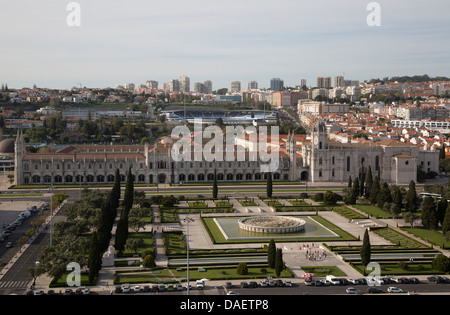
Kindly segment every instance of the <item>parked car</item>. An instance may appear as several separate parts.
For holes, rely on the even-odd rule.
[[[341,285],[348,285],[349,283],[349,281],[345,278],[339,278],[339,281]]]
[[[314,282],[312,280],[308,279],[309,280],[305,280],[305,282],[304,282],[306,286],[310,286],[314,285]]]
[[[240,283],[241,287],[244,288],[248,288],[248,283],[244,281]]]
[[[268,287],[268,284],[266,280],[262,280],[260,283],[261,287]]]
[[[131,289],[129,285],[124,285],[123,288],[123,293],[130,293],[131,291]]]
[[[12,246],[12,242],[7,242],[6,247],[7,248],[11,248]]]
[[[83,295],[90,295],[90,292],[91,294],[90,288],[85,288],[83,291]]]
[[[369,287],[367,290],[368,293],[383,293],[383,290],[380,289],[375,287]]]
[[[414,284],[419,284],[420,282],[421,281],[417,278],[414,277],[409,279],[409,283]]]
[[[134,286],[133,290],[135,291],[133,292],[140,292],[141,291],[141,287],[139,285],[135,285],[137,286]]]
[[[349,287],[346,289],[346,293],[349,294],[360,294],[361,292],[355,288],[353,287]]]
[[[35,292],[34,290],[34,295],[45,295],[45,292],[42,290],[36,290]]]
[[[226,293],[228,294],[226,295],[238,295],[240,294],[234,291],[230,291]]]
[[[177,283],[176,286],[176,290],[178,291],[182,291],[183,289],[183,287],[181,283]]]
[[[255,281],[250,281],[249,283],[249,287],[254,288],[256,288],[258,285],[259,284]]]
[[[292,285],[292,282],[289,280],[285,280],[284,286],[289,287],[293,286]]]
[[[444,283],[444,279],[440,276],[431,276],[426,279],[430,282],[439,283]]]
[[[275,280],[275,286],[279,287],[283,287],[284,285],[283,281],[279,279],[277,280]]]
[[[232,288],[233,286],[231,282],[226,282],[225,284],[226,288]]]
[[[158,288],[158,289],[160,292],[164,292],[166,290],[166,286],[164,284],[160,284]]]
[[[159,285],[156,284],[152,285],[151,290],[153,292],[157,292],[158,290],[158,286]]]
[[[403,290],[401,288],[395,287],[388,287],[387,292],[392,293],[403,293]]]
[[[331,283],[329,280],[323,279],[325,280],[321,280],[321,282],[324,286],[328,286],[332,284]]]
[[[73,295],[73,290],[71,289],[66,289],[64,295]]]
[[[119,285],[115,287],[115,293],[122,293],[122,287]]]

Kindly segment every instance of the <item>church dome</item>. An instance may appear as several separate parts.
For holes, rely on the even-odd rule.
[[[11,138],[10,139],[6,139],[0,142],[0,154],[3,154],[14,153],[15,145],[14,147],[15,141],[15,139]]]

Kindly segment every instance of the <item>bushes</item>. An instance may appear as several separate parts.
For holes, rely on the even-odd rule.
[[[446,272],[450,271],[450,258],[446,257],[445,255],[441,254],[434,258],[432,262],[432,267],[437,270],[442,272]]]
[[[239,262],[237,269],[237,273],[240,275],[247,275],[248,273],[248,268],[247,263],[243,262],[241,262],[240,264]]]

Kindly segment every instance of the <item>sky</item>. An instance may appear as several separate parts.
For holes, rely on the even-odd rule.
[[[212,81],[214,90],[224,87],[230,89],[232,81],[240,81],[245,89],[249,80],[257,80],[260,88],[268,88],[272,77],[282,78],[287,86],[296,86],[304,78],[309,86],[315,86],[317,77],[342,75],[347,79],[363,81],[378,78],[407,75],[450,76],[450,0],[413,1],[409,0],[379,0],[381,26],[368,26],[367,19],[372,12],[366,8],[371,1],[355,0],[307,0],[230,0],[226,1],[208,0],[180,0],[164,1],[142,0],[80,0],[76,1],[54,0],[0,0],[0,25],[2,32],[0,47],[0,83],[15,88],[36,86],[44,88],[63,89],[81,85],[91,88],[104,88],[126,83],[144,84],[148,80],[155,80],[161,83],[184,75],[189,76],[192,90],[194,82]],[[66,9],[70,2],[78,2],[80,9],[80,26],[68,26],[67,17],[75,12]]]

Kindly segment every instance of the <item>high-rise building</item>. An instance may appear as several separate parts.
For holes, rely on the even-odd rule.
[[[284,81],[279,78],[272,78],[270,82],[270,90],[277,92],[283,91],[284,89]]]
[[[317,88],[331,88],[331,77],[318,77],[317,80]]]
[[[334,79],[334,87],[337,88],[341,88],[345,87],[345,81],[343,76],[336,76]]]
[[[208,94],[212,93],[212,81],[208,80],[207,80],[203,82],[204,93]]]
[[[145,86],[149,89],[158,89],[158,81],[151,80],[147,80]]]
[[[258,82],[256,81],[249,81],[248,84],[248,88],[249,90],[258,89]]]
[[[195,84],[194,82],[194,92],[197,93],[204,93],[205,87],[204,89],[204,84],[200,82],[196,82]]]
[[[233,81],[231,84],[231,92],[233,93],[242,91],[241,90],[241,82],[239,81]]]
[[[183,92],[190,92],[190,78],[186,76],[181,76],[179,80],[178,79],[179,83],[180,91]]]
[[[171,92],[179,92],[180,90],[180,84],[179,80],[173,79],[174,80],[169,80],[168,85],[168,90]]]
[[[302,87],[306,87],[307,85],[307,80],[306,79],[302,79],[300,85]]]

